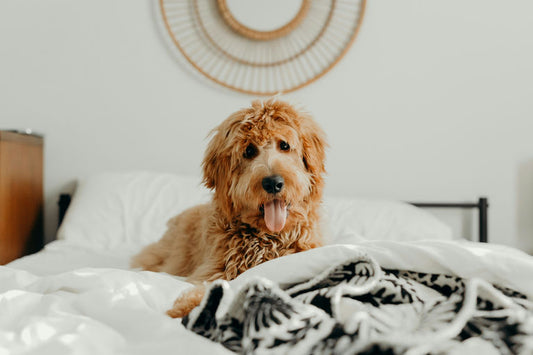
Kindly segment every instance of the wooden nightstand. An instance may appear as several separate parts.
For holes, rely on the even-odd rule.
[[[43,140],[40,136],[24,134],[8,131],[0,131],[0,264],[4,264],[24,255],[35,252],[42,248],[43,242]]]

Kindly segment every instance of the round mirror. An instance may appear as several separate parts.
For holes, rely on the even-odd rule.
[[[219,9],[227,23],[236,31],[242,35],[253,39],[262,40],[269,40],[281,37],[286,35],[294,29],[304,18],[309,7],[309,0],[218,0]]]

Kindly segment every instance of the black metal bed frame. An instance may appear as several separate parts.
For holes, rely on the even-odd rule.
[[[453,203],[439,202],[408,202],[408,203],[420,208],[450,208],[471,209],[473,208],[478,209],[479,237],[479,242],[486,243],[488,242],[488,208],[489,206],[487,197],[480,197],[477,202],[457,202]],[[59,208],[58,225],[60,225],[71,202],[71,194],[61,194],[58,203]]]
[[[473,208],[478,209],[479,241],[479,242],[486,243],[488,242],[488,198],[484,197],[480,197],[477,202],[454,203],[430,202],[408,202],[411,204],[418,207],[427,208],[454,208],[471,209]]]
[[[62,223],[67,210],[71,202],[71,195],[66,193],[60,194],[58,202],[58,228]]]

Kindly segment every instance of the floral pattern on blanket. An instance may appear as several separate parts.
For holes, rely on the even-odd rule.
[[[483,351],[484,354],[533,354],[533,304],[518,292],[493,285],[481,279],[462,279],[455,276],[386,269],[382,269],[370,257],[364,256],[332,267],[313,279],[282,289],[267,279],[253,279],[234,294],[226,281],[217,281],[211,285],[201,305],[183,319],[183,324],[189,329],[238,353],[345,354],[359,354],[382,353],[397,354],[412,353],[416,354]]]

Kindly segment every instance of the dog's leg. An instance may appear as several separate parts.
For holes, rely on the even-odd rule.
[[[160,242],[153,243],[144,248],[141,252],[133,257],[131,263],[131,267],[135,268],[140,267],[145,270],[152,271],[160,271],[160,269],[169,254],[168,249],[170,248],[161,245],[161,240]]]
[[[188,290],[183,294],[178,297],[174,303],[173,308],[167,311],[167,315],[173,318],[181,318],[190,313],[191,310],[198,306],[201,302],[205,293],[206,289],[205,285],[198,285]]]
[[[203,265],[202,267],[197,269],[186,281],[197,284],[193,288],[186,291],[177,298],[172,308],[166,314],[173,318],[180,318],[190,313],[191,310],[200,305],[206,291],[207,283],[199,284],[200,280],[203,280],[208,283],[218,279],[225,279],[223,272],[219,271],[221,269],[211,265]]]

